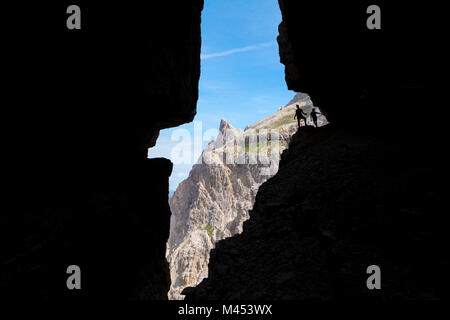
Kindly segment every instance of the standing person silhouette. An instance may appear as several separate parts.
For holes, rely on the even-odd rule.
[[[296,109],[297,107],[295,114],[294,119],[297,119],[298,125],[299,128],[300,126],[300,120],[303,119],[306,127],[307,125],[307,121],[306,116],[308,115],[304,113],[302,109],[299,108],[299,105],[296,105]]]
[[[318,112],[317,113],[316,108],[313,108],[310,114],[311,117],[316,128],[317,126],[318,128],[317,119],[317,115],[321,115],[322,114]]]

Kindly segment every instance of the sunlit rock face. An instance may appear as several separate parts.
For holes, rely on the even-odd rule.
[[[170,264],[172,284],[169,299],[182,299],[181,291],[188,286],[194,286],[208,276],[209,253],[218,241],[241,233],[243,224],[249,217],[259,186],[277,172],[281,152],[287,147],[292,135],[297,131],[297,123],[294,116],[297,103],[308,114],[312,108],[312,102],[307,95],[298,93],[286,106],[281,108],[275,113],[249,126],[242,132],[224,120],[221,121],[217,138],[209,143],[199,160],[193,167],[187,179],[181,182],[170,201],[170,205],[172,212],[170,237],[167,246],[167,258]],[[232,163],[227,163],[226,152],[231,149],[235,151]],[[265,131],[271,140],[263,144],[262,135]],[[322,115],[319,119],[319,126],[328,123]],[[258,153],[269,156],[265,161],[259,159]],[[237,163],[240,154],[244,163]],[[241,141],[244,145],[236,145],[237,141]],[[274,132],[280,133],[276,138]]]

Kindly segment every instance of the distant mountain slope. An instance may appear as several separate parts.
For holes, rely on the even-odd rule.
[[[296,127],[296,120],[294,120],[295,111],[297,104],[305,113],[309,114],[313,108],[313,104],[308,95],[300,93],[297,93],[290,103],[285,106],[280,108],[277,112],[264,118],[256,123],[246,127],[245,132],[249,135],[250,130],[269,129],[278,129],[284,132],[289,131],[294,124]],[[324,116],[319,116],[318,119],[319,126],[324,125],[328,123]],[[308,124],[313,125],[309,118],[308,120]]]
[[[252,209],[259,186],[277,172],[281,153],[287,146],[292,136],[297,130],[297,123],[294,119],[295,103],[281,108],[275,113],[249,126],[243,131],[235,128],[225,120],[221,120],[218,137],[207,146],[200,159],[204,159],[193,166],[188,178],[180,184],[170,200],[170,204],[172,212],[170,232],[166,255],[169,262],[172,282],[169,299],[182,299],[181,291],[188,286],[194,286],[208,275],[209,252],[218,241],[242,232],[243,222],[249,218],[248,211]],[[232,149],[236,157],[241,156],[245,163],[240,164],[224,162],[223,153]],[[297,93],[295,101],[307,112],[311,111],[312,103],[309,97],[300,102],[301,95]],[[269,132],[270,141],[264,142],[263,138]],[[234,141],[245,141],[245,145],[237,145]],[[267,161],[263,161],[260,155],[268,155]],[[325,125],[326,119],[322,118],[319,123]],[[278,138],[274,133],[278,131]]]
[[[291,105],[295,103],[299,103],[303,102],[307,104],[312,104],[311,100],[309,96],[310,95],[308,95],[304,93],[296,93],[294,97],[291,100],[286,106],[287,106]]]

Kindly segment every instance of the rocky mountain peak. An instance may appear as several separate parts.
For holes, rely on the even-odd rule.
[[[224,119],[221,119],[219,128],[219,132],[223,133],[228,129],[234,129],[234,127],[228,122]]]
[[[299,92],[297,92],[293,98],[291,100],[285,107],[289,106],[295,103],[308,102],[310,102],[310,98],[308,94],[303,93]]]
[[[236,128],[224,119],[221,119],[219,127],[219,135],[221,135],[223,136],[227,134],[233,133],[233,135],[240,134],[241,134],[242,131],[240,129]]]

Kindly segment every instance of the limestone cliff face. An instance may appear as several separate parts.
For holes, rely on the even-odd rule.
[[[167,255],[170,265],[172,284],[169,299],[181,299],[180,292],[184,287],[196,284],[207,276],[207,267],[209,259],[209,252],[217,241],[231,236],[242,231],[242,224],[248,217],[248,211],[252,206],[258,187],[265,179],[260,174],[260,167],[256,165],[247,166],[243,165],[234,166],[220,165],[195,165],[190,174],[188,179],[181,183],[170,202],[172,211],[171,228],[167,251]]]
[[[170,206],[172,211],[170,235],[167,247],[167,258],[170,264],[172,284],[169,295],[169,299],[182,299],[181,291],[187,286],[194,286],[208,276],[209,253],[218,241],[241,233],[243,224],[249,217],[249,212],[252,208],[259,186],[277,172],[280,154],[286,147],[297,127],[296,122],[293,118],[295,111],[295,104],[291,103],[277,112],[250,126],[244,131],[234,128],[223,119],[220,124],[219,134],[216,140],[211,142],[204,151],[199,162],[193,166],[188,178],[181,182],[170,201]],[[267,146],[263,146],[261,140],[256,141],[263,131],[269,129],[278,129],[279,152],[270,152],[268,162],[260,161],[256,156],[260,149],[264,154],[276,141],[269,141]],[[247,142],[242,149],[246,163],[241,164],[227,163],[226,158],[220,157],[220,151],[232,147],[233,141],[229,139],[236,141],[240,139]],[[300,105],[307,113],[311,109],[312,103],[308,96],[304,94],[291,101]],[[252,156],[258,159],[255,164],[249,163]],[[326,124],[326,119],[322,118],[321,123]],[[225,136],[228,142],[222,143]]]

